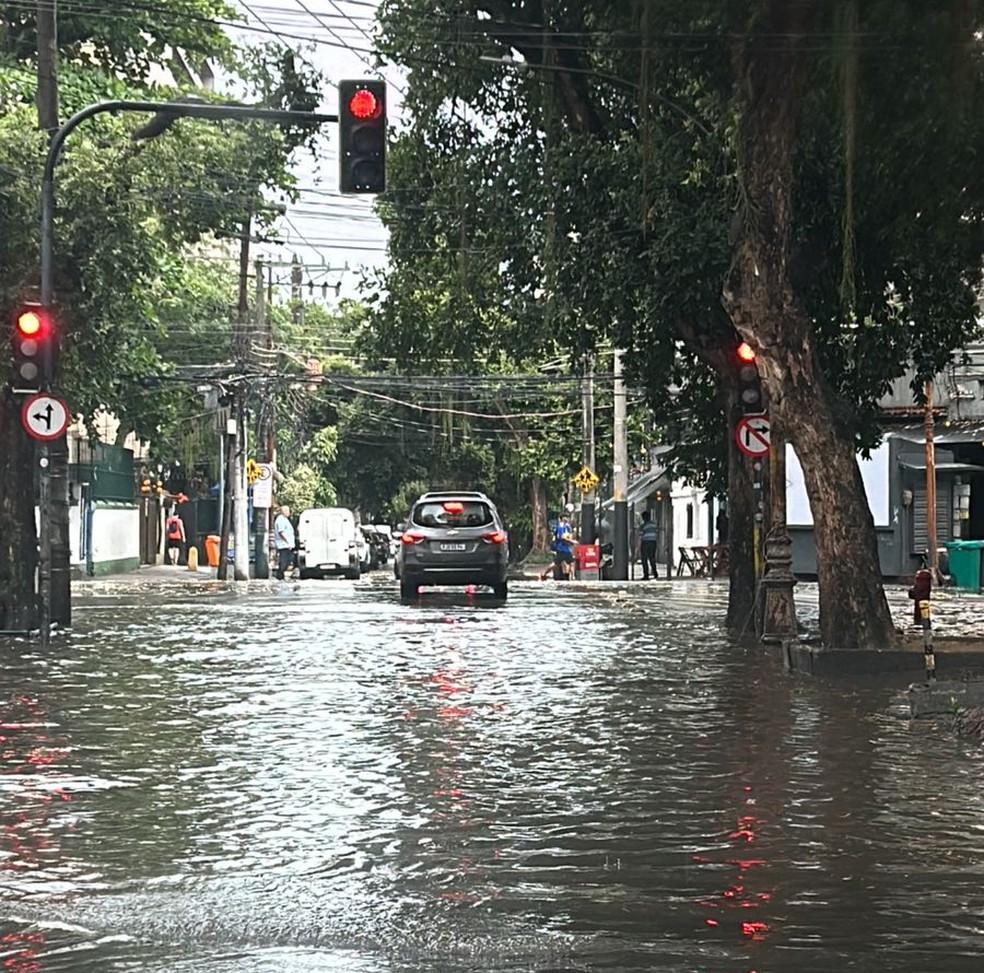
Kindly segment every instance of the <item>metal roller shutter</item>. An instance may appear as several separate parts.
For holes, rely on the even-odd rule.
[[[912,554],[920,554],[928,549],[928,541],[926,517],[927,509],[927,500],[925,488],[917,486],[914,491],[913,506],[913,528],[912,535],[913,541]],[[951,491],[949,482],[938,482],[936,499],[937,515],[937,539],[940,546],[945,542],[952,539],[952,520]]]

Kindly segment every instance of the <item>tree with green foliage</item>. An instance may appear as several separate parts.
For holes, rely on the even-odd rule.
[[[185,288],[197,284],[180,259],[201,241],[238,234],[266,186],[290,192],[289,153],[312,138],[310,131],[266,125],[178,121],[161,139],[135,144],[131,136],[144,117],[103,115],[91,120],[72,135],[63,152],[56,185],[55,281],[63,349],[61,386],[74,412],[89,418],[97,409],[115,413],[126,428],[150,439],[167,426],[166,397],[147,388],[166,371],[161,334],[169,325],[162,287]],[[311,108],[316,77],[279,48],[236,50],[216,19],[232,16],[229,6],[212,0],[162,0],[151,13],[144,4],[126,4],[132,17],[91,8],[62,19],[59,33],[61,113],[63,117],[88,104],[108,98],[172,99],[189,92],[190,78],[179,64],[210,59],[232,73],[257,101],[278,108]],[[19,6],[0,10],[0,189],[5,203],[0,214],[0,310],[7,314],[19,301],[37,295],[37,209],[46,138],[34,130],[36,40],[32,21]],[[7,389],[0,398],[0,450],[11,459],[0,472],[0,628],[28,629],[36,618],[31,598],[36,560],[33,502],[25,471],[35,467],[18,421],[19,404]],[[150,77],[151,67],[170,68],[175,84],[155,83]]]
[[[382,51],[408,70],[407,128],[394,147],[395,188],[379,211],[391,222],[395,268],[386,283],[394,307],[418,289],[459,294],[457,312],[473,294],[487,321],[503,312],[520,326],[512,335],[525,350],[545,332],[569,347],[590,349],[606,336],[631,350],[630,367],[675,419],[680,444],[719,417],[719,435],[704,434],[710,449],[688,455],[693,468],[719,469],[736,413],[733,348],[743,338],[756,350],[776,429],[791,442],[803,467],[815,523],[824,643],[832,646],[885,647],[894,637],[878,567],[874,530],[855,456],[878,441],[878,398],[914,362],[920,379],[939,370],[974,331],[982,262],[981,183],[977,161],[984,128],[972,111],[984,80],[979,52],[980,4],[965,1],[790,4],[782,0],[717,3],[512,0],[454,5],[388,0],[381,6]],[[732,453],[729,471],[733,542],[750,552],[751,518],[734,500],[747,495],[747,474]],[[443,339],[456,348],[454,311],[444,313]]]

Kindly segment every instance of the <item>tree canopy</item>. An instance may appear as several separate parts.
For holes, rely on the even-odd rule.
[[[461,299],[442,334],[446,342],[501,315],[514,325],[494,329],[494,340],[554,339],[571,348],[592,348],[607,339],[628,347],[632,372],[647,388],[692,475],[721,470],[723,436],[700,436],[722,409],[720,351],[744,337],[756,349],[776,420],[801,455],[815,512],[821,569],[821,612],[831,619],[837,597],[849,604],[848,570],[868,577],[867,602],[845,626],[876,616],[881,627],[857,638],[885,639],[889,617],[878,584],[873,532],[859,477],[850,472],[856,446],[870,446],[880,437],[878,402],[890,384],[914,364],[918,380],[939,370],[976,330],[982,249],[980,150],[984,127],[972,109],[982,91],[979,3],[836,3],[808,8],[769,0],[695,4],[674,0],[641,0],[636,4],[503,1],[437,5],[419,0],[386,0],[381,13],[383,54],[408,69],[408,123],[393,149],[400,180],[380,212],[393,228],[394,270],[387,279],[386,300],[394,309],[423,291],[474,294],[480,317]],[[822,466],[834,452],[844,466],[836,502]],[[857,555],[832,539],[854,535]]]

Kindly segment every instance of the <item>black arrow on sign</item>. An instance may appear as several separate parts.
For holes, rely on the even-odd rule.
[[[50,431],[52,424],[52,417],[53,407],[50,402],[46,404],[44,412],[37,412],[33,414],[33,418],[44,422],[48,430]]]

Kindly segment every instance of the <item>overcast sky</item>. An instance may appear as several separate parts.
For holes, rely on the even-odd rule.
[[[259,247],[264,256],[288,262],[295,253],[309,267],[304,279],[314,281],[314,298],[321,300],[321,284],[342,282],[341,296],[355,296],[362,267],[385,263],[385,230],[372,213],[372,196],[339,196],[336,134],[334,125],[326,127],[316,159],[309,153],[298,153],[294,168],[302,192],[299,199],[280,222],[278,236],[285,243]],[[373,50],[375,3],[364,0],[235,0],[251,29],[239,33],[240,41],[257,43],[271,38],[291,48],[297,56],[318,68],[326,79],[320,111],[335,113],[338,109],[336,82],[349,78],[378,77]],[[389,69],[381,74],[388,80],[388,117],[391,122],[398,117],[401,81],[398,72]],[[351,270],[326,273],[317,269],[322,264],[341,269],[347,262]],[[332,288],[326,303],[333,306],[336,297]],[[278,272],[286,281],[289,269],[283,268]]]

